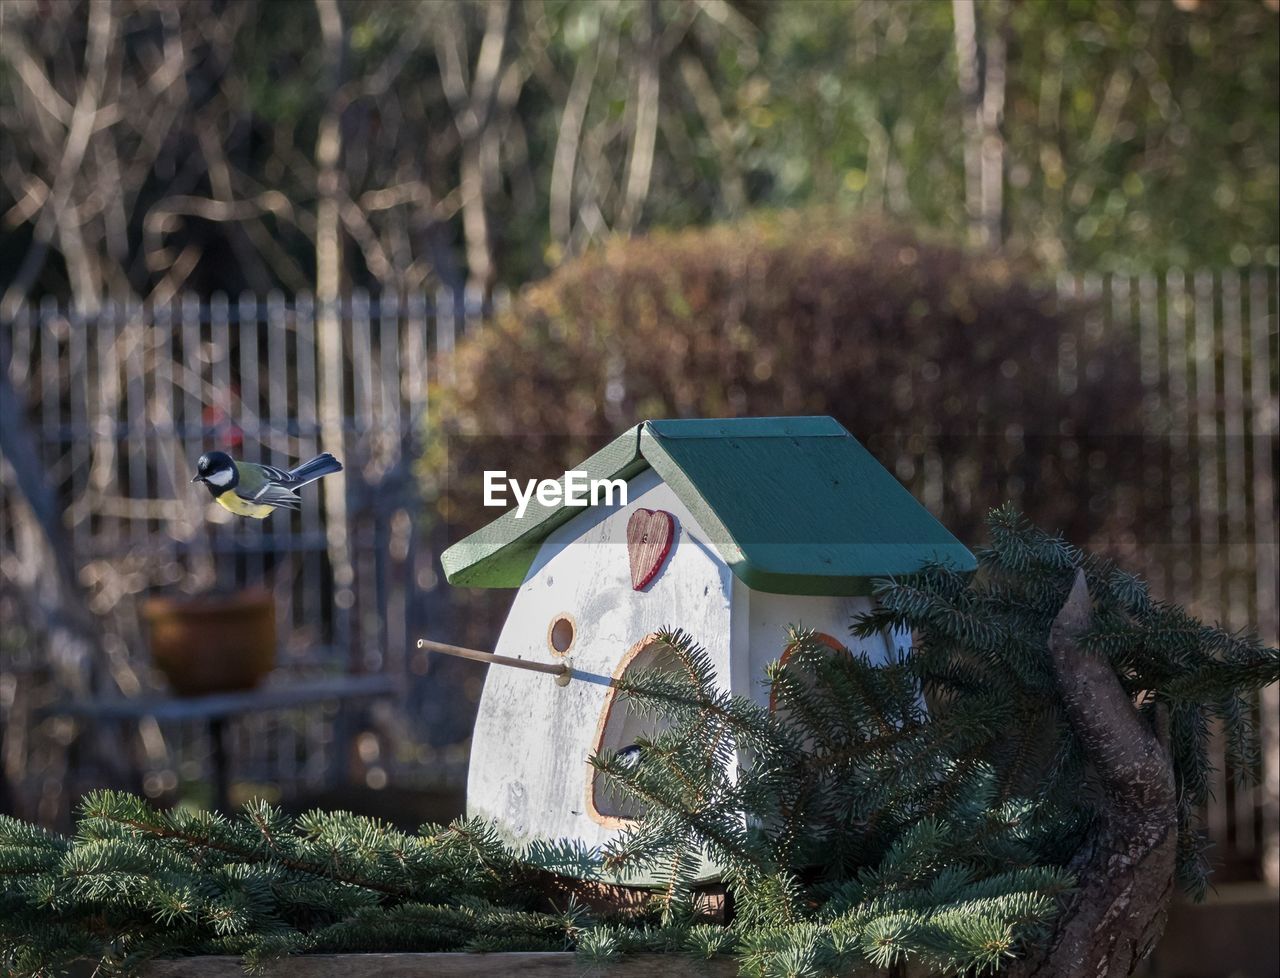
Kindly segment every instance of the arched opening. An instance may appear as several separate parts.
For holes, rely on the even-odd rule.
[[[814,640],[830,649],[834,652],[847,654],[848,650],[845,645],[826,633],[817,632],[813,634]],[[784,665],[791,659],[796,651],[796,643],[790,643],[784,650],[779,662]],[[769,712],[778,712],[778,706],[776,701],[777,695],[776,689],[771,688],[769,694]]]
[[[616,688],[611,687],[607,692],[591,753],[597,754],[602,751],[619,752],[635,746],[639,738],[651,739],[670,728],[664,720],[644,715],[632,707],[628,699],[619,696]],[[642,812],[635,801],[625,797],[610,784],[607,776],[588,764],[587,799],[587,812],[594,821],[607,826],[619,827],[637,818]],[[618,679],[632,669],[677,671],[680,667],[679,661],[665,644],[659,641],[656,634],[650,634],[629,649],[614,670],[613,678]]]

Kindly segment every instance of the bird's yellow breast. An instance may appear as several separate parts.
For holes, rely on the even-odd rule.
[[[229,490],[217,496],[216,501],[224,508],[234,514],[259,519],[263,519],[274,511],[274,506],[247,501],[238,496],[234,490]]]

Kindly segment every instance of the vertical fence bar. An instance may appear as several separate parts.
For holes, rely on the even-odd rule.
[[[91,495],[102,498],[111,491],[117,469],[117,434],[121,403],[120,390],[120,366],[118,360],[117,325],[114,306],[108,302],[101,311],[95,325],[97,382],[97,401],[95,408],[94,456],[89,479]],[[117,553],[121,544],[121,521],[118,514],[103,513],[100,518],[100,531],[95,535],[98,552]]]
[[[1220,605],[1215,599],[1220,592],[1218,471],[1219,451],[1217,421],[1217,351],[1214,310],[1214,280],[1210,273],[1199,269],[1193,276],[1192,328],[1190,339],[1192,398],[1190,428],[1194,446],[1194,466],[1197,476],[1194,485],[1193,536],[1195,555],[1191,597],[1193,609],[1202,614],[1216,612]],[[1215,724],[1211,729],[1209,747],[1211,801],[1207,807],[1206,822],[1210,838],[1222,851],[1229,851],[1229,828],[1225,742],[1221,725]]]
[[[1277,396],[1273,386],[1276,370],[1272,349],[1272,335],[1279,301],[1275,270],[1255,269],[1250,279],[1250,385],[1254,506],[1253,538],[1256,542],[1256,588],[1257,627],[1265,642],[1276,643],[1280,624],[1277,615],[1277,560],[1278,552],[1275,484],[1276,460],[1274,453],[1277,430]]]
[[[373,611],[377,606],[376,577],[370,536],[379,517],[377,512],[378,502],[368,490],[367,475],[375,469],[378,447],[375,442],[372,405],[373,377],[370,297],[365,289],[352,291],[349,331],[351,370],[350,413],[346,420],[348,456],[346,460],[349,498],[355,496],[361,500],[359,511],[349,514],[348,534],[351,545],[350,558],[355,573],[350,588],[352,598],[350,640],[350,669],[361,672],[380,668],[379,634]]]
[[[1280,317],[1280,295],[1276,271],[1258,268],[1251,271],[1249,286],[1250,299],[1249,320],[1250,354],[1251,464],[1253,496],[1252,538],[1254,542],[1256,625],[1262,640],[1273,645],[1277,640],[1277,560],[1280,555],[1280,543],[1277,539],[1275,475],[1276,470],[1277,396],[1274,386],[1276,371],[1272,335],[1276,319]],[[1262,691],[1262,730],[1264,742],[1264,781],[1262,793],[1263,876],[1273,886],[1280,885],[1280,771],[1276,770],[1280,759],[1280,689],[1273,685]]]
[[[40,390],[40,431],[42,448],[46,449],[42,460],[47,470],[53,467],[46,447],[57,444],[58,408],[60,392],[59,375],[59,358],[57,335],[61,332],[60,323],[62,315],[57,302],[50,295],[41,299],[37,321],[38,327]]]
[[[1058,360],[1058,386],[1061,393],[1068,396],[1073,394],[1078,384],[1078,374],[1079,356],[1078,337],[1069,331],[1063,331],[1059,339]],[[1081,283],[1076,277],[1064,274],[1058,277],[1057,290],[1060,304],[1073,305],[1081,300]]]
[[[260,354],[259,349],[259,323],[257,298],[251,293],[245,292],[240,295],[237,306],[235,338],[238,345],[239,409],[236,415],[236,422],[243,433],[243,457],[254,462],[264,462],[263,443],[271,437],[263,426],[259,387]],[[246,583],[252,586],[266,585],[265,540],[270,522],[270,535],[274,538],[283,526],[288,514],[279,514],[281,518],[278,524],[274,515],[269,521],[241,520],[244,535]]]
[[[145,334],[138,305],[131,301],[118,307],[122,329],[119,341],[125,368],[127,427],[121,434],[120,444],[127,457],[128,480],[123,494],[128,510],[129,538],[134,549],[148,546],[148,523],[137,507],[149,507],[150,496],[148,482],[149,455],[147,451],[145,434],[146,424]]]
[[[184,294],[181,301],[180,356],[176,364],[182,378],[183,411],[182,416],[182,438],[183,472],[192,471],[200,454],[209,447],[203,411],[204,361],[202,335],[202,312],[200,302],[194,295]],[[190,514],[183,527],[183,537],[186,542],[192,588],[203,590],[213,586],[216,580],[216,565],[210,550],[210,535],[204,518],[209,504],[207,493],[195,493],[196,502],[186,512]]]
[[[428,312],[426,297],[419,290],[408,294],[404,317],[402,337],[400,393],[407,427],[425,431],[429,424],[426,385],[426,371]],[[420,547],[419,532],[410,527],[405,552],[406,608],[406,629],[409,635],[425,634],[429,623],[425,609],[427,593],[433,585],[431,556],[426,547]],[[402,445],[409,445],[414,435],[408,433]]]
[[[1187,601],[1191,588],[1191,567],[1189,559],[1189,549],[1191,514],[1191,495],[1188,457],[1190,442],[1188,433],[1189,419],[1185,276],[1180,269],[1171,269],[1166,276],[1166,368],[1168,375],[1170,429],[1169,440],[1169,466],[1170,537],[1167,557],[1172,577],[1172,600]]]
[[[1161,346],[1159,285],[1154,275],[1146,274],[1139,277],[1137,283],[1140,375],[1143,386],[1143,475],[1141,511],[1147,519],[1153,514],[1164,511],[1165,476],[1167,464],[1168,413],[1165,401],[1163,361]],[[1155,594],[1162,598],[1168,597],[1169,585],[1168,567],[1162,551],[1165,539],[1152,539],[1153,528],[1149,524],[1139,544],[1146,555],[1146,572]]]
[[[233,424],[241,433],[242,442],[238,455],[249,461],[264,462],[263,443],[271,437],[263,425],[259,381],[260,364],[258,303],[255,294],[246,291],[240,294],[235,305],[234,328],[229,332],[227,355],[229,365],[233,363],[238,386],[228,391]],[[237,561],[242,575],[238,583],[252,588],[267,587],[266,551],[282,544],[279,536],[288,519],[288,513],[277,513],[265,520],[238,519]],[[275,732],[279,724],[274,716],[250,714],[232,728],[245,746],[246,763],[242,769],[252,778],[265,778],[274,773],[277,742]]]
[[[294,460],[290,446],[288,412],[289,400],[290,360],[287,347],[287,313],[284,297],[279,291],[271,291],[266,298],[265,320],[266,340],[266,366],[257,365],[257,373],[263,377],[266,387],[265,421],[260,425],[263,430],[263,461],[276,467],[288,467]],[[291,580],[294,571],[297,515],[283,512],[273,516],[272,538],[279,543],[273,548],[278,556],[273,566],[273,593],[280,616],[278,624],[282,631],[282,639],[291,631],[294,623],[294,604]]]
[[[231,335],[229,301],[225,293],[216,291],[209,299],[209,350],[211,384],[205,406],[211,408],[212,442],[214,448],[236,455],[243,451],[243,442],[235,427],[230,347]],[[214,560],[216,579],[220,588],[234,589],[241,581],[238,550],[244,531],[241,520],[230,518],[224,513],[211,510],[220,522],[211,529],[215,544]]]
[[[1246,427],[1244,392],[1245,370],[1240,274],[1233,269],[1221,274],[1221,309],[1223,486],[1221,495],[1224,520],[1223,567],[1225,579],[1224,611],[1229,628],[1245,628],[1249,623],[1247,578],[1248,572],[1248,508],[1245,449]]]
[[[155,479],[155,498],[166,503],[165,516],[157,530],[164,535],[166,562],[174,559],[173,539],[175,519],[169,504],[180,504],[184,500],[178,489],[182,481],[174,446],[179,444],[173,374],[175,365],[174,342],[173,303],[171,299],[143,311],[150,314],[150,348],[152,365],[152,394],[148,407],[149,424],[154,441]]]
[[[380,555],[385,564],[383,585],[380,596],[380,612],[384,627],[385,657],[384,669],[400,680],[403,674],[407,642],[404,595],[408,585],[403,572],[402,524],[405,514],[401,506],[404,496],[399,487],[400,480],[411,479],[411,426],[407,429],[402,426],[400,392],[400,297],[398,292],[385,292],[381,295],[378,348],[380,381],[378,388],[380,397],[379,420],[386,440],[384,477],[394,478],[392,488],[396,495],[395,508],[386,514],[386,552]]]
[[[91,537],[91,516],[87,511],[87,489],[91,450],[89,411],[89,324],[81,321],[70,332],[68,339],[68,402],[70,422],[66,433],[69,439],[69,497],[72,501],[70,516],[67,522],[68,541],[75,555],[89,552]]]
[[[302,507],[300,522],[307,549],[302,558],[301,579],[295,620],[305,626],[299,631],[309,647],[308,666],[331,666],[334,657],[331,635],[323,631],[325,608],[321,593],[322,580],[320,564],[324,553],[320,506]],[[319,431],[316,366],[316,326],[314,301],[308,292],[296,296],[294,320],[298,454],[299,459],[311,457],[318,449]],[[310,747],[307,777],[312,786],[320,783],[328,766],[332,722],[317,711],[309,711],[305,721],[306,741]],[[323,639],[327,643],[323,652],[317,647]]]
[[[1280,290],[1275,269],[1254,269],[1249,280],[1249,393],[1252,419],[1253,504],[1254,584],[1257,606],[1257,629],[1263,640],[1275,645],[1280,625],[1276,610],[1277,559],[1280,555],[1280,540],[1276,539],[1276,449],[1277,413],[1275,343],[1276,322],[1280,317]],[[1262,693],[1263,755],[1266,759],[1262,797],[1263,877],[1273,886],[1280,885],[1280,773],[1276,770],[1280,754],[1280,689],[1270,685]]]
[[[441,286],[436,290],[434,307],[436,341],[435,348],[438,362],[443,373],[443,380],[452,381],[453,355],[455,349],[458,325],[455,314],[455,294],[445,286]],[[470,311],[464,306],[464,315]]]
[[[290,359],[288,355],[288,326],[285,300],[281,291],[273,290],[265,297],[265,370],[261,362],[256,367],[266,387],[263,428],[264,460],[272,466],[286,467],[293,461],[289,433],[289,405]],[[291,648],[287,640],[295,629],[294,579],[296,575],[299,539],[296,529],[300,518],[297,514],[282,512],[275,515],[272,536],[274,556],[270,586],[277,612],[278,646],[285,669],[293,665]],[[276,744],[274,780],[285,786],[299,775],[293,769],[298,755],[297,716],[291,711],[275,725],[273,732]]]
[[[1201,607],[1211,594],[1216,598],[1220,589],[1220,570],[1218,558],[1220,512],[1218,474],[1219,447],[1217,433],[1217,406],[1219,394],[1217,383],[1217,345],[1215,341],[1214,284],[1212,273],[1200,269],[1193,277],[1194,305],[1192,352],[1194,364],[1195,463],[1198,476],[1196,490],[1197,512],[1195,594],[1194,599]]]

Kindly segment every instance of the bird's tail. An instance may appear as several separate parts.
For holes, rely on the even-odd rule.
[[[325,452],[293,468],[289,473],[292,481],[298,483],[299,487],[314,481],[326,475],[342,471],[343,466],[332,454]]]

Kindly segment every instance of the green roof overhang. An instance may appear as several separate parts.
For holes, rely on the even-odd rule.
[[[629,479],[652,467],[688,509],[732,572],[752,590],[783,594],[850,595],[870,593],[872,579],[912,573],[928,562],[941,562],[963,572],[976,568],[975,556],[944,527],[834,419],[826,417],[646,421],[630,429],[576,468],[590,479]],[[521,519],[512,510],[449,548],[441,557],[450,584],[473,587],[520,587],[540,547],[552,531],[582,511],[576,507],[542,506],[532,501]]]

